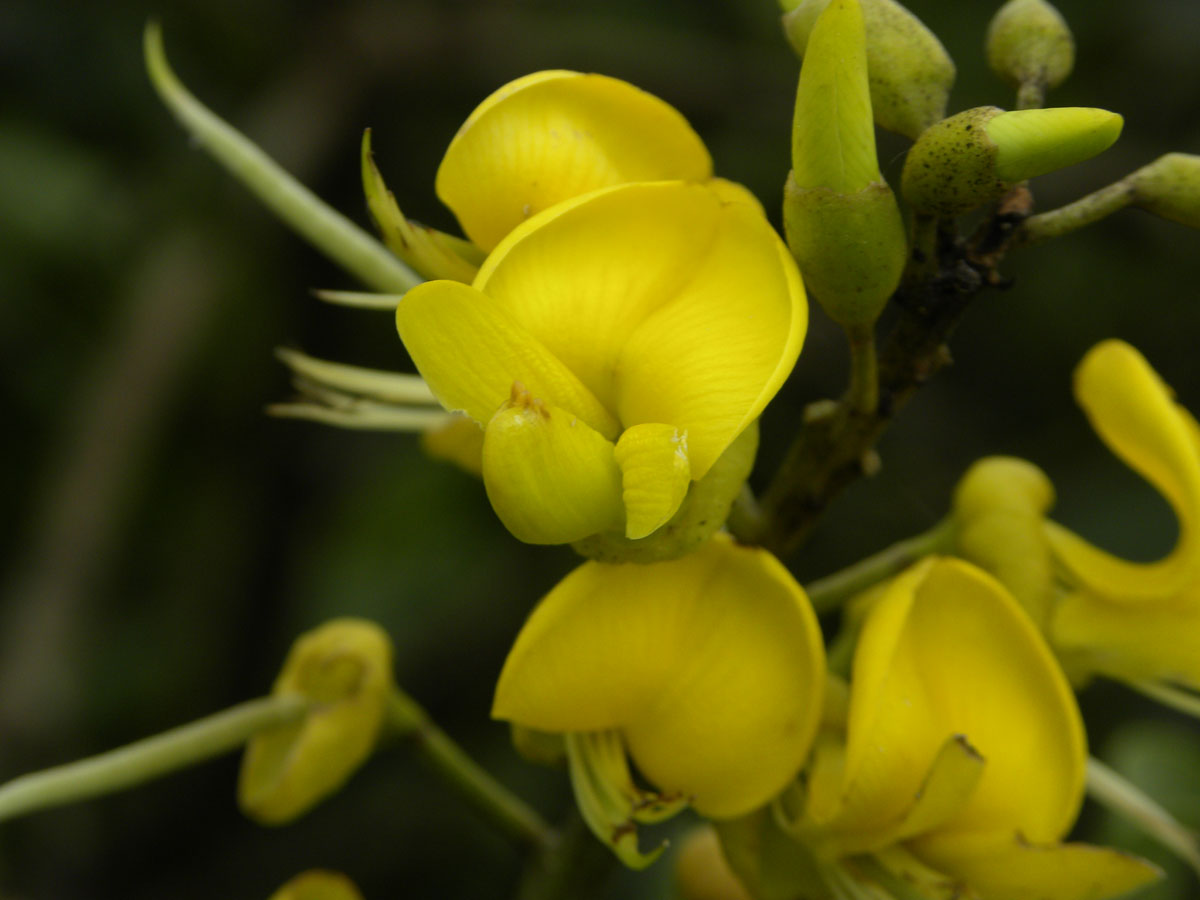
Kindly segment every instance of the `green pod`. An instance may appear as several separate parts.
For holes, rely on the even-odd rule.
[[[1140,169],[1131,176],[1135,205],[1163,218],[1180,223],[1192,228],[1200,228],[1200,156],[1180,153],[1169,153]]]
[[[988,62],[994,72],[1015,87],[1031,83],[1052,89],[1065,81],[1074,67],[1074,41],[1069,27],[1056,8],[1043,0],[1009,0],[996,14],[989,25],[985,45]]]
[[[759,428],[755,419],[734,441],[717,460],[702,479],[692,483],[679,509],[667,523],[645,538],[629,539],[617,531],[602,532],[572,543],[571,547],[582,556],[606,563],[653,563],[676,559],[696,549],[724,525],[734,502],[751,471],[758,448]]]
[[[905,229],[893,192],[885,182],[879,180],[854,193],[842,194],[826,188],[800,188],[789,175],[784,194],[783,217],[787,242],[799,265],[806,287],[832,319],[845,328],[873,324],[898,284],[908,255]]]
[[[955,66],[941,42],[920,20],[895,0],[860,0],[865,27],[871,101],[875,121],[880,127],[915,139],[928,127],[942,118],[955,77]],[[804,57],[812,30],[830,0],[802,0],[783,16],[784,32],[799,57]]]
[[[1016,182],[1047,173],[1086,160],[1108,148],[1118,138],[1124,120],[1117,114],[1093,108],[1059,108],[1004,111],[996,107],[978,107],[945,119],[927,130],[909,151],[902,175],[901,190],[906,201],[919,213],[942,216],[959,215],[995,199]]]

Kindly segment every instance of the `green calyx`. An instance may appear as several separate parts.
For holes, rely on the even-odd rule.
[[[1056,8],[1043,0],[1010,0],[996,13],[989,26],[986,41],[986,52],[989,65],[995,73],[1015,87],[1031,84],[1044,88],[1057,88],[1069,75],[1074,65],[1074,41],[1069,27]]]
[[[1133,204],[1163,218],[1194,228],[1200,228],[1200,156],[1180,153],[1169,153],[1140,169],[1130,177],[1133,185]]]
[[[572,543],[572,548],[582,556],[606,563],[654,563],[679,558],[696,549],[724,525],[734,502],[751,471],[758,448],[759,431],[756,419],[734,441],[717,460],[702,479],[692,483],[678,511],[662,526],[645,538],[631,539],[616,531],[602,532]]]
[[[870,95],[874,119],[880,127],[915,139],[926,128],[943,117],[950,90],[955,78],[955,66],[938,38],[915,16],[895,0],[860,0],[866,37]],[[809,40],[818,19],[831,0],[800,0],[795,3],[785,3],[784,30],[796,53],[803,59],[809,51]]]
[[[1006,112],[995,107],[979,107],[948,118],[927,130],[909,152],[902,175],[902,194],[917,212],[942,216],[959,215],[994,199],[1015,183],[1089,159],[1106,149],[1118,138],[1123,124],[1122,116],[1104,110],[1088,108],[1031,109]]]
[[[843,194],[824,188],[802,188],[790,176],[785,188],[783,211],[786,240],[800,267],[807,288],[833,320],[844,327],[867,325],[874,322],[899,282],[908,253],[904,226],[893,192],[883,180],[877,181],[854,193]]]

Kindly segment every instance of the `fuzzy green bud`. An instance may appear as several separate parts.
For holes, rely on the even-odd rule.
[[[1090,108],[1032,109],[1006,112],[995,107],[978,107],[947,118],[926,131],[908,153],[902,176],[902,194],[917,212],[942,216],[958,215],[997,198],[1014,183],[1089,159],[1111,146],[1120,133],[1124,120],[1116,113]]]
[[[938,38],[915,16],[895,0],[860,0],[865,28],[871,103],[875,122],[883,128],[915,139],[925,128],[942,118],[955,76],[954,64]],[[801,0],[794,4],[784,4],[791,9],[783,18],[785,32],[796,53],[803,59],[807,52],[810,37],[818,19],[831,0]]]
[[[995,73],[1015,87],[1032,84],[1045,88],[1057,88],[1069,75],[1074,65],[1074,42],[1069,27],[1056,8],[1043,0],[1009,0],[992,19],[987,33],[986,50],[989,65]]]
[[[1163,218],[1180,223],[1192,228],[1200,228],[1200,156],[1180,153],[1169,153],[1140,169],[1131,176],[1135,205]]]
[[[813,28],[799,80],[793,134],[792,169],[785,188],[783,212],[786,235],[808,289],[834,321],[848,328],[873,323],[898,283],[907,253],[903,223],[895,199],[878,168],[868,80],[863,17],[858,0],[832,0]]]

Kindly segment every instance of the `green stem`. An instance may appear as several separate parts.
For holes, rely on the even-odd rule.
[[[762,511],[753,493],[748,484],[743,484],[731,507],[725,526],[735,539],[744,544],[755,545],[761,542],[765,529],[765,523]]]
[[[1173,852],[1200,875],[1200,840],[1196,833],[1186,827],[1156,801],[1135,785],[1097,759],[1089,757],[1087,768],[1087,792],[1093,800],[1125,818],[1146,834]]]
[[[1025,246],[1065,235],[1095,222],[1130,205],[1135,198],[1135,187],[1131,178],[1125,178],[1060,208],[1029,217],[1022,223],[1011,244],[1013,248]]]
[[[601,894],[616,863],[616,856],[603,844],[597,840],[580,816],[576,812],[563,829],[562,840],[553,852],[535,859],[525,873],[517,894],[517,900],[585,900]]]
[[[322,201],[267,156],[262,150],[200,103],[177,78],[166,58],[159,24],[152,22],[147,25],[144,35],[145,60],[150,79],[164,103],[201,146],[288,225],[343,268],[374,289],[400,295],[423,280],[365,231]]]
[[[934,216],[917,213],[913,217],[911,228],[909,258],[902,279],[903,284],[911,286],[927,282],[936,274],[939,264],[937,249],[938,223]]]
[[[1127,686],[1149,698],[1168,707],[1200,720],[1200,695],[1161,683],[1143,680],[1124,682]]]
[[[296,721],[306,713],[309,702],[298,696],[280,696],[249,701],[186,725],[93,757],[16,778],[0,787],[0,821],[122,790],[237,749],[260,731]]]
[[[412,741],[429,764],[456,790],[511,836],[542,854],[552,851],[560,840],[555,831],[536,811],[498,782],[484,769],[464,752],[429,716],[423,708],[402,692],[396,690],[390,701],[387,724],[391,735]]]
[[[949,550],[952,546],[955,533],[955,524],[952,517],[947,517],[929,530],[896,543],[840,571],[824,577],[806,586],[806,591],[815,610],[820,614],[832,611],[846,600],[885,579],[894,575],[928,555]]]
[[[1022,83],[1018,89],[1016,100],[1016,109],[1020,110],[1033,109],[1039,109],[1044,106],[1046,89],[1044,82],[1037,80]]]
[[[846,332],[848,337],[851,357],[850,383],[847,400],[855,411],[863,415],[872,415],[878,406],[878,368],[873,324],[863,327],[848,328]]]

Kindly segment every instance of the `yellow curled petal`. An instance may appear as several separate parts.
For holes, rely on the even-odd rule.
[[[396,311],[397,330],[417,367],[442,405],[452,411],[461,411],[484,425],[509,398],[514,381],[519,381],[541,401],[566,409],[606,436],[615,439],[620,429],[614,417],[557,357],[493,301],[475,289],[449,280],[423,283],[405,294]]]
[[[711,159],[702,142],[682,116],[668,104],[626,82],[607,76],[548,70],[520,78],[494,92],[469,117],[450,144],[436,177],[437,196],[454,212],[468,237],[487,251],[495,247],[506,234],[529,217],[560,202],[597,189],[630,182],[668,180],[703,180],[711,176]]]
[[[613,444],[573,414],[541,402],[518,384],[514,385],[510,402],[493,416],[485,430],[482,455],[482,475],[490,502],[502,522],[515,537],[528,543],[541,544],[569,543],[602,531],[622,528],[623,520],[621,472],[614,457]]]
[[[1045,533],[1045,517],[1054,500],[1054,488],[1045,473],[1032,463],[1009,457],[989,457],[974,463],[960,481],[954,493],[955,553],[983,568],[1003,583],[1043,630],[1047,627],[1056,588],[1050,546]]]
[[[327,870],[313,869],[302,873],[291,879],[270,896],[270,900],[363,900],[361,894],[351,880],[341,873]]]
[[[836,825],[844,831],[884,829],[904,817],[947,739],[960,734],[986,759],[982,777],[967,803],[954,815],[920,839],[915,846],[951,846],[966,833],[986,831],[1021,832],[1039,843],[1057,840],[1072,823],[1082,800],[1086,757],[1082,722],[1069,685],[1033,623],[997,581],[966,562],[933,558],[899,575],[866,616],[853,664],[844,782],[844,807]]]
[[[686,435],[671,425],[655,424],[641,424],[626,430],[617,442],[615,457],[622,474],[623,498],[626,514],[625,536],[629,539],[639,539],[647,536],[669,520],[679,508],[691,482]]]
[[[625,185],[562,203],[515,230],[488,256],[475,284],[567,367],[626,426],[663,422],[687,431],[693,480],[699,480],[741,430],[757,417],[794,366],[807,326],[807,304],[795,263],[764,217],[750,203],[724,200],[727,190],[679,182]]]
[[[1104,900],[1124,894],[1161,878],[1162,871],[1147,861],[1114,849],[1079,843],[1038,845],[1029,843],[1015,834],[1001,839],[983,838],[960,853],[922,851],[922,855],[937,868],[959,878],[973,888],[983,900]]]
[[[301,636],[292,647],[272,691],[273,695],[300,695],[315,703],[308,715],[299,722],[262,732],[248,742],[239,777],[238,802],[244,813],[262,824],[280,824],[294,819],[341,786],[369,755],[378,735],[389,695],[393,691],[391,642],[385,633],[371,621],[339,618]]]
[[[528,620],[507,659],[496,690],[492,716],[546,731],[583,732],[618,729],[640,771],[661,791],[686,795],[701,814],[718,817],[739,815],[764,803],[793,777],[806,757],[818,724],[824,679],[824,655],[819,626],[804,594],[783,566],[765,551],[739,546],[719,535],[692,554],[673,561],[648,565],[608,565],[591,562],[579,567],[544,598]]]
[[[1052,526],[1047,533],[1055,553],[1075,583],[1112,602],[1143,605],[1144,600],[1170,601],[1200,582],[1200,541],[1196,520],[1200,512],[1200,440],[1195,420],[1173,400],[1170,388],[1162,381],[1139,352],[1124,342],[1112,340],[1099,344],[1088,353],[1078,367],[1075,378],[1076,397],[1099,436],[1115,454],[1157,488],[1170,503],[1179,521],[1179,539],[1172,553],[1159,562],[1147,564],[1130,563],[1110,555],[1064,529]]]
[[[1084,672],[1103,673],[1117,678],[1134,680],[1149,679],[1173,681],[1200,690],[1200,589],[1194,587],[1170,606],[1145,609],[1132,605],[1112,602],[1087,592],[1070,593],[1060,599],[1056,605],[1049,632],[1057,650]]]

